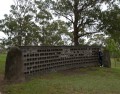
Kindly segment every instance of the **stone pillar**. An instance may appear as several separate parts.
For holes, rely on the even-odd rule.
[[[19,82],[24,81],[24,77],[25,79],[24,75],[24,71],[23,66],[24,68],[22,57],[22,50],[21,52],[20,48],[16,47],[12,47],[12,49],[11,47],[7,54],[6,60],[5,71],[5,78],[3,78],[7,81],[14,82]]]
[[[110,55],[108,50],[104,50],[103,53],[103,63],[104,67],[106,67],[111,68],[111,64]]]

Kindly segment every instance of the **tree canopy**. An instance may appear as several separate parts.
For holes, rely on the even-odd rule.
[[[17,0],[15,5],[11,5],[11,7],[10,14],[5,14],[4,19],[0,20],[0,30],[5,33],[8,37],[8,39],[6,41],[7,44],[10,45],[16,45],[20,46],[24,45],[28,45],[34,42],[36,38],[34,37],[36,37],[38,32],[38,28],[36,24],[35,24],[33,20],[34,16],[33,13],[35,12],[34,10],[34,6],[31,0],[19,0],[18,2]]]
[[[11,6],[11,9],[9,14],[5,14],[4,19],[0,19],[0,31],[6,34],[8,37],[7,39],[3,39],[3,44],[11,46],[16,45],[20,46],[35,45],[73,45],[77,46],[81,44],[84,44],[84,40],[83,37],[89,37],[92,39],[88,42],[98,41],[104,39],[103,35],[101,34],[106,34],[110,38],[114,39],[116,43],[120,44],[120,32],[119,34],[120,26],[120,17],[119,15],[120,11],[120,7],[118,6],[119,0],[16,0],[15,4]],[[107,8],[104,12],[102,9],[103,4],[107,6]]]
[[[114,2],[114,0],[52,0],[53,7],[52,8],[54,12],[55,15],[57,16],[64,17],[69,24],[72,29],[73,35],[74,45],[79,45],[79,38],[81,38],[81,37],[86,35],[95,33],[99,32],[98,28],[96,27],[99,22],[99,17],[101,13],[101,5],[105,3],[109,5],[113,4]],[[96,32],[95,30],[94,28],[96,28]]]

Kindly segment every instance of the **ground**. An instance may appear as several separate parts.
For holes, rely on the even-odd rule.
[[[2,55],[0,59],[0,81],[1,79],[0,86],[1,92],[5,94],[120,94],[120,73],[120,69],[119,67],[115,67],[113,63],[112,66],[114,67],[110,68],[99,67],[85,68],[74,69],[70,70],[57,72],[46,74],[34,77],[30,79],[23,83],[7,84],[3,82],[4,67],[5,55]],[[118,62],[117,64],[119,64]]]

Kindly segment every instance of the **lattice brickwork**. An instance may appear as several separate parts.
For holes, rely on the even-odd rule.
[[[99,47],[94,47],[84,46],[80,47],[68,46],[34,46],[22,46],[19,48],[21,48],[23,55],[24,66],[24,70],[25,74],[32,74],[39,73],[45,71],[50,71],[63,70],[73,68],[84,67],[93,66],[97,66],[98,64],[98,53]]]

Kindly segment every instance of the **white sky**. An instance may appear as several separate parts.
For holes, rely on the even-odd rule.
[[[4,14],[8,14],[10,9],[10,7],[13,3],[14,4],[13,0],[0,0],[0,18],[1,20],[4,16]],[[0,38],[5,37],[6,37],[0,30]]]
[[[0,0],[0,19],[3,18],[4,14],[5,14],[9,13],[10,7],[13,3],[14,4],[13,0]]]

